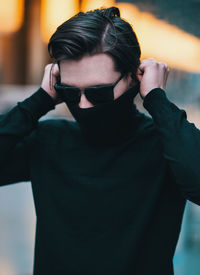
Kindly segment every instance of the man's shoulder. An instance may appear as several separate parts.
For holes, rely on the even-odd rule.
[[[138,126],[138,133],[146,133],[144,134],[151,133],[155,133],[156,131],[155,123],[154,122],[151,116],[144,114],[146,113],[138,112],[137,116]]]
[[[157,129],[153,119],[152,118],[152,117],[144,113],[139,113],[138,115],[138,119],[137,130],[136,134],[133,140],[133,144],[135,143],[135,139],[137,139],[139,143],[146,144],[149,146],[155,146],[155,143],[158,148],[159,148],[161,144],[160,136]]]
[[[38,125],[38,129],[42,130],[46,129],[45,130],[54,128],[59,129],[75,127],[76,123],[77,122],[68,119],[68,118],[62,116],[58,116],[54,118],[50,118],[44,119],[39,120]]]

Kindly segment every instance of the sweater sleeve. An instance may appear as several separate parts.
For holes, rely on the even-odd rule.
[[[52,98],[40,87],[36,92],[22,102],[18,102],[16,106],[9,111],[8,113],[0,115],[0,186],[21,181],[29,181],[29,168],[28,151],[34,139],[33,140],[34,135],[33,134],[37,127],[38,123],[38,119],[52,109],[55,109],[55,104]]]
[[[178,108],[176,105],[169,101],[164,90],[157,88],[154,89],[144,98],[143,105],[151,115],[157,131],[160,136],[163,147],[163,156],[168,161],[171,172],[175,179],[175,181],[180,187],[182,193],[185,198],[199,205],[200,205],[200,171],[199,167],[200,163],[200,130],[195,127],[194,123],[190,123],[187,119],[187,115],[185,111]]]

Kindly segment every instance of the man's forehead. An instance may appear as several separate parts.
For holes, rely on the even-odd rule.
[[[88,86],[105,85],[113,83],[117,78],[120,74],[119,72],[114,73],[110,73],[106,75],[104,74],[99,73],[99,75],[97,72],[93,73],[87,72],[89,73],[80,73],[76,72],[70,73],[61,72],[61,80],[62,84],[64,84],[72,86]]]
[[[111,72],[106,74],[96,73],[98,72],[92,73],[88,72],[83,73],[77,72],[73,72],[69,73],[65,72],[61,72],[61,84],[69,85],[71,86],[84,87],[91,86],[106,85],[114,83],[118,78],[121,74],[120,72]]]
[[[113,83],[120,74],[120,73],[115,71],[114,67],[114,63],[111,57],[105,54],[97,54],[92,56],[85,56],[79,60],[65,60],[61,61],[60,66],[60,70],[61,80],[63,84],[67,84],[73,86],[89,86],[104,85]]]

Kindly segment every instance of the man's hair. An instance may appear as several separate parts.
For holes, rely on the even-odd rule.
[[[59,26],[55,32],[49,40],[48,49],[50,56],[55,59],[59,66],[61,60],[67,59],[78,60],[87,55],[102,53],[108,54],[113,60],[115,65],[115,70],[120,72],[126,76],[131,72],[132,74],[132,78],[136,80],[136,72],[140,63],[141,49],[137,37],[130,24],[121,18],[119,9],[116,7],[112,7],[108,8],[103,8],[90,11],[84,13],[80,12]]]

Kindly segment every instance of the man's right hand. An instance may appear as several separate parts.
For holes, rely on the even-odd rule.
[[[59,98],[57,93],[55,89],[54,90],[54,86],[56,82],[56,77],[60,74],[58,64],[54,64],[52,62],[51,64],[47,64],[45,67],[43,78],[41,85],[42,88],[52,97],[56,104],[62,103],[62,100]]]

